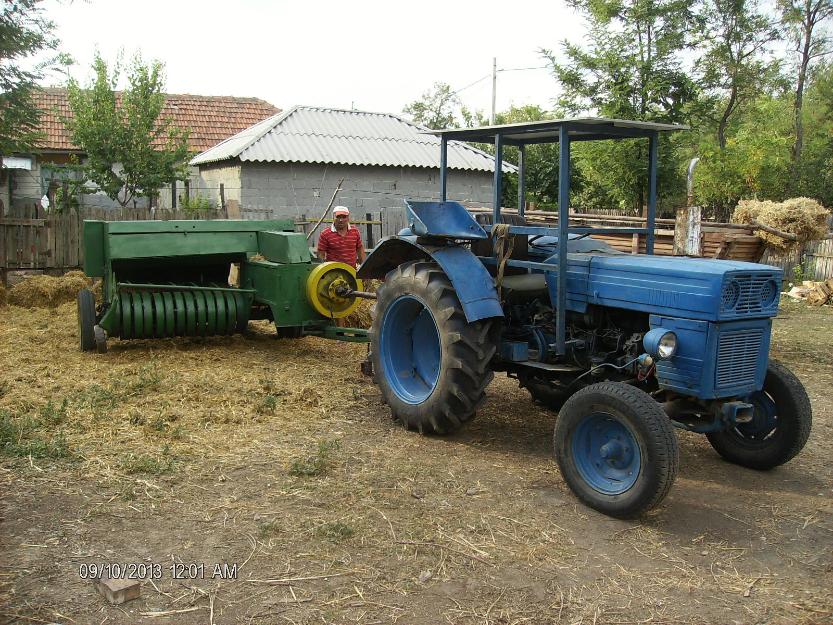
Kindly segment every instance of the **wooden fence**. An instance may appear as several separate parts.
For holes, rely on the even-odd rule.
[[[0,217],[0,282],[5,284],[7,272],[17,270],[41,270],[51,273],[61,273],[67,270],[81,267],[83,263],[83,221],[87,219],[110,221],[128,220],[213,219],[227,218],[226,212],[222,210],[198,211],[135,209],[95,209],[85,208],[78,212],[74,211],[60,214],[46,213],[34,206],[17,210],[8,216]]]
[[[239,209],[231,203],[225,209],[200,211],[160,209],[100,209],[84,208],[79,212],[49,215],[36,206],[21,209],[6,217],[0,217],[0,283],[6,283],[6,272],[17,270],[39,270],[58,274],[83,265],[82,223],[86,219],[113,221],[121,220],[216,219],[232,218],[261,219],[294,218],[298,232],[308,233],[320,215],[282,214],[276,211]],[[741,227],[703,222],[701,254],[706,257],[727,257],[753,261],[760,259],[758,239]],[[833,276],[833,239],[809,244],[789,256],[781,257],[766,253],[761,262],[782,267],[787,281],[793,280],[795,267],[801,264],[803,279],[823,280]],[[404,209],[386,210],[354,216],[352,222],[358,226],[368,247],[373,247],[381,238],[396,234],[407,225]],[[675,220],[657,219],[656,252],[662,254],[672,254]],[[590,225],[638,225],[644,218],[594,214],[571,216],[583,219]],[[625,235],[600,236],[622,251],[644,251],[644,237]],[[548,222],[556,217],[553,213],[529,211],[532,221]],[[326,220],[309,239],[310,246],[315,246],[322,227],[328,227],[330,222]],[[833,217],[829,225],[833,231]]]

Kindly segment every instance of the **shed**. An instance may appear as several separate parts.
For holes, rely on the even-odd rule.
[[[336,204],[343,205],[362,218],[369,214],[382,219],[382,235],[391,234],[404,225],[404,199],[430,200],[439,198],[440,139],[427,129],[392,114],[305,106],[295,106],[248,128],[195,157],[190,163],[199,168],[204,187],[218,189],[222,183],[226,200],[237,201],[244,217],[291,217],[314,219],[326,208],[339,182],[343,178]],[[495,162],[492,156],[466,143],[451,141],[448,150],[448,195],[453,199],[482,206],[491,206]],[[515,166],[503,163],[503,172],[516,171]]]

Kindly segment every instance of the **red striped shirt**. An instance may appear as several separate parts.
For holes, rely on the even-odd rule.
[[[321,233],[318,243],[318,252],[326,255],[326,260],[331,261],[343,262],[353,267],[357,266],[357,256],[358,252],[363,246],[361,236],[357,228],[349,224],[347,232],[343,235],[337,232],[334,226],[326,229]]]

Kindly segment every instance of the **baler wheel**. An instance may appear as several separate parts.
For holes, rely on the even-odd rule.
[[[613,517],[632,518],[659,504],[669,492],[677,473],[679,462],[679,452],[676,437],[669,419],[657,402],[646,393],[625,383],[603,382],[586,387],[575,393],[565,403],[556,422],[554,437],[555,455],[563,477],[573,492],[589,506]]]
[[[732,430],[708,433],[707,437],[711,445],[726,460],[745,467],[760,470],[768,470],[786,463],[800,452],[808,440],[812,424],[812,411],[810,401],[801,382],[788,368],[776,361],[770,361],[762,390],[752,394],[748,400],[754,407],[753,420],[748,423],[738,424]]]
[[[424,434],[447,434],[457,430],[474,416],[476,410],[485,399],[485,390],[493,377],[489,364],[496,350],[492,319],[468,323],[457,295],[449,279],[437,264],[421,260],[406,263],[390,272],[377,293],[376,315],[370,332],[374,377],[394,418],[408,428]]]
[[[96,351],[96,343],[94,329],[96,323],[95,296],[89,289],[82,289],[77,296],[77,312],[79,329],[80,345],[81,352]]]

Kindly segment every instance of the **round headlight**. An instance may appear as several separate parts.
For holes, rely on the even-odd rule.
[[[643,345],[647,353],[657,359],[664,360],[671,358],[676,353],[677,347],[677,337],[675,333],[663,328],[654,328],[645,334],[643,338]]]
[[[660,339],[657,350],[659,359],[666,359],[670,358],[675,354],[677,345],[677,336],[672,332],[666,332]]]

